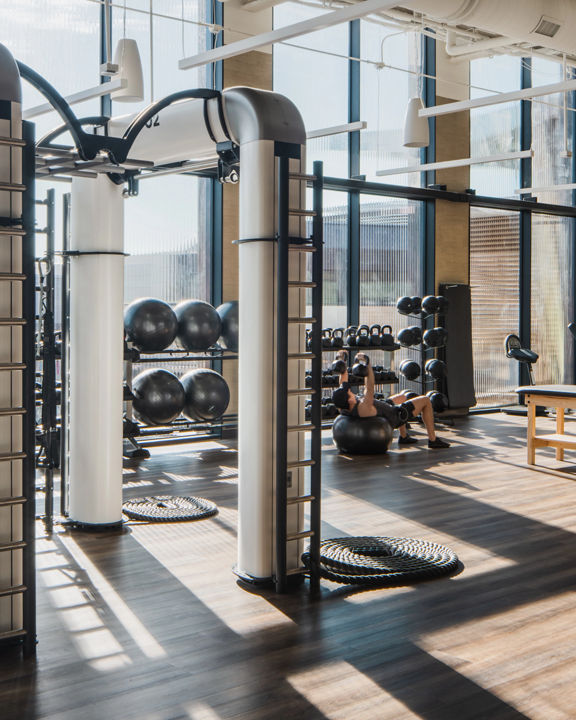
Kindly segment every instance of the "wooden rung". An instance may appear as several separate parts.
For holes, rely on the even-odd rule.
[[[290,360],[301,359],[314,359],[316,356],[312,353],[306,352],[302,352],[304,353],[296,353],[288,354],[287,358]]]
[[[11,506],[24,504],[27,500],[27,498],[23,496],[18,496],[16,497],[4,498],[0,498],[0,506]]]
[[[295,244],[289,244],[288,249],[292,251],[307,252],[312,253],[316,252],[316,248],[310,245],[301,244],[303,245]]]
[[[305,281],[289,281],[287,285],[291,288],[313,288],[317,287],[317,283],[313,282]]]
[[[24,370],[26,369],[26,363],[0,363],[0,371]]]
[[[289,173],[289,178],[293,180],[304,181],[308,181],[312,182],[316,180],[318,178],[314,175],[303,174],[297,173]]]
[[[22,236],[26,235],[26,231],[21,228],[3,225],[0,225],[0,236]]]
[[[315,496],[311,495],[306,495],[304,496],[300,496],[287,499],[287,504],[289,505],[306,503],[307,502],[311,502],[315,500]]]
[[[0,417],[11,416],[16,416],[23,415],[27,412],[25,408],[0,408]]]
[[[27,323],[26,319],[22,318],[0,318],[0,326],[22,326]]]
[[[0,589],[0,597],[4,596],[8,596],[20,594],[26,591],[27,587],[24,585],[20,585],[16,586],[13,586],[9,588],[4,589]]]
[[[304,423],[306,424],[301,424],[287,427],[287,432],[298,432],[302,431],[303,432],[310,431],[315,429],[317,427],[310,423]]]
[[[0,552],[4,552],[9,551],[21,549],[26,547],[27,543],[23,541],[19,541],[11,543],[4,544],[0,544]]]
[[[8,462],[23,459],[27,457],[26,452],[18,452],[14,453],[0,453],[0,462]]]
[[[302,217],[316,217],[316,212],[312,210],[299,209],[295,208],[290,208],[288,212],[291,215]]]
[[[23,192],[26,190],[26,186],[18,183],[14,183],[0,182],[0,191],[17,192]]]
[[[4,136],[0,136],[0,145],[6,145],[14,147],[25,147],[26,143],[23,139],[11,137]]]
[[[288,534],[286,538],[288,542],[289,541],[292,541],[307,538],[314,536],[314,531],[310,530],[309,531],[305,531],[297,533],[292,534]]]
[[[305,460],[298,461],[288,462],[286,466],[288,469],[304,467],[310,467],[316,464],[313,459],[309,459]]]
[[[26,280],[26,275],[20,273],[16,273],[0,272],[0,281],[22,281]]]
[[[317,392],[313,389],[309,388],[299,388],[295,389],[291,389],[287,391],[287,394],[290,395],[294,396],[301,395],[312,395],[316,393]]]
[[[308,568],[304,566],[299,567],[291,569],[286,571],[286,575],[291,575],[304,574],[309,572]]]
[[[288,319],[288,323],[297,324],[313,324],[317,322],[315,317],[289,317]]]

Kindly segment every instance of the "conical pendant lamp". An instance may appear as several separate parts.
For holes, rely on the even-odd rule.
[[[118,71],[113,77],[123,79],[128,83],[126,87],[114,93],[113,100],[120,102],[139,102],[144,99],[143,78],[142,66],[139,51],[135,39],[121,38],[118,42],[114,56],[114,62],[118,67]]]
[[[418,112],[425,107],[420,97],[414,97],[409,100],[405,118],[403,146],[408,147],[425,147],[429,145],[429,126],[427,117],[420,117]]]

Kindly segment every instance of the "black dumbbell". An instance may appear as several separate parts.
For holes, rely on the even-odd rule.
[[[418,363],[412,360],[405,360],[400,363],[399,370],[402,375],[407,379],[411,381],[416,380],[420,375],[420,367]]]
[[[399,297],[396,304],[397,311],[401,314],[405,315],[409,315],[412,311],[413,305],[412,298],[407,296]]]
[[[413,331],[411,327],[407,327],[400,330],[397,337],[398,341],[401,345],[405,347],[409,347],[415,344],[415,339]]]
[[[423,312],[429,315],[435,315],[439,310],[440,304],[437,297],[432,295],[428,295],[430,296],[425,296],[422,300],[422,308]]]
[[[426,362],[425,369],[427,373],[435,379],[441,379],[445,377],[447,373],[447,369],[446,365],[443,361],[436,358],[431,358]]]
[[[417,345],[421,343],[422,341],[422,331],[420,326],[410,326],[408,329],[411,331],[413,336],[413,340],[412,345]]]
[[[449,405],[447,396],[442,393],[437,391],[429,391],[427,394],[430,400],[432,407],[435,412],[442,412],[447,409]]]
[[[412,307],[411,314],[417,314],[421,312],[422,299],[418,296],[415,296],[411,297]]]

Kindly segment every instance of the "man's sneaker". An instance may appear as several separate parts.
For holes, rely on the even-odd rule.
[[[416,444],[418,441],[418,439],[414,437],[408,435],[404,437],[400,436],[399,435],[398,441],[398,445],[401,446],[406,446]]]
[[[433,441],[431,440],[428,441],[428,447],[433,449],[437,449],[446,448],[450,447],[450,443],[438,437]]]

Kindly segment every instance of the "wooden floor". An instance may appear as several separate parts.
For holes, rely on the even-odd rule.
[[[460,575],[401,588],[364,591],[323,581],[321,598],[310,599],[305,588],[286,596],[250,593],[237,584],[230,568],[235,562],[237,455],[233,447],[218,443],[153,450],[153,457],[125,474],[126,496],[166,493],[199,495],[217,502],[219,515],[196,523],[165,524],[129,523],[124,534],[89,534],[61,529],[38,543],[39,642],[37,660],[22,661],[16,653],[0,658],[0,719],[101,720],[117,718],[218,720],[228,718],[247,720],[473,720],[573,720],[576,716],[576,469],[576,453],[567,453],[567,462],[557,463],[551,450],[538,451],[536,468],[525,465],[525,419],[495,414],[463,419],[441,434],[454,442],[448,451],[428,451],[419,428],[420,445],[379,457],[351,458],[338,455],[327,436],[324,457],[323,537],[350,535],[413,536],[447,544],[457,552],[464,566]],[[539,425],[553,429],[553,420],[539,420]],[[567,422],[567,432],[576,432],[576,422]]]

